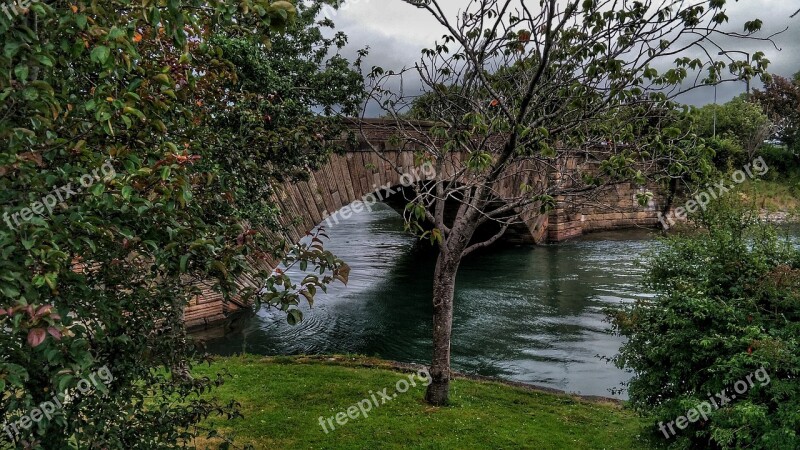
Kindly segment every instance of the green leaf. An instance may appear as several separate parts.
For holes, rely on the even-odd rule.
[[[46,55],[37,55],[36,58],[38,62],[47,67],[53,67],[53,62],[52,58]]]
[[[39,97],[39,92],[36,88],[32,87],[27,87],[29,88],[24,89],[22,93],[23,98],[28,101],[33,101],[38,99]]]
[[[92,61],[97,62],[103,64],[107,61],[110,55],[110,49],[105,46],[101,45],[95,47],[92,51],[90,56]]]
[[[50,288],[51,290],[55,290],[57,285],[57,273],[53,272],[48,272],[50,273],[45,274],[44,279],[47,284]]]
[[[72,375],[68,374],[59,378],[57,384],[57,392],[61,393],[66,391],[70,387],[74,379],[76,378]]]
[[[172,83],[170,79],[169,75],[161,73],[153,77],[154,80],[165,86],[170,86]]]
[[[85,30],[87,25],[87,16],[83,14],[78,14],[80,15],[75,16],[75,21],[81,30]]]
[[[11,285],[6,284],[1,287],[0,288],[0,292],[2,292],[6,297],[10,298],[15,299],[19,298],[20,294],[20,292],[16,287]]]
[[[19,64],[14,70],[14,73],[18,81],[27,81],[29,73],[29,69],[27,65],[23,64]]]
[[[100,196],[105,190],[105,185],[102,183],[98,183],[91,188],[90,192],[95,196]]]
[[[301,295],[306,298],[307,302],[308,302],[309,306],[313,307],[314,301],[314,294],[306,290],[300,292]]]
[[[30,250],[33,246],[35,244],[35,240],[34,239],[30,239],[22,238],[21,241],[23,245],[23,246],[26,250]]]
[[[762,21],[758,19],[755,20],[746,22],[744,26],[744,30],[749,33],[753,33],[760,30],[761,29],[763,25],[763,21]]]
[[[130,114],[134,115],[138,118],[143,121],[145,120],[145,117],[143,113],[139,110],[135,108],[131,107],[123,107],[123,112],[130,115]]]
[[[19,42],[13,41],[9,41],[4,44],[3,52],[4,56],[10,59],[14,57],[18,51],[21,45]]]
[[[301,322],[303,320],[303,316],[302,311],[301,311],[297,309],[292,309],[287,312],[287,321],[290,325],[294,326]]]

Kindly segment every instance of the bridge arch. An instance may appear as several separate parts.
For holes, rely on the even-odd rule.
[[[370,144],[378,148],[380,155],[364,140],[343,154],[333,154],[326,165],[310,173],[306,181],[277,183],[273,185],[272,201],[282,210],[279,220],[289,239],[297,243],[318,225],[345,215],[354,202],[372,202],[371,196],[382,201],[387,199],[386,193],[415,181],[430,179],[431,172],[415,162],[415,148],[395,138],[396,130],[392,122],[375,119],[353,124],[370,136]],[[658,224],[659,196],[646,208],[638,207],[635,194],[642,188],[626,183],[607,187],[593,202],[577,204],[568,199],[556,197],[557,207],[547,214],[541,214],[537,205],[531,205],[519,213],[521,225],[507,231],[505,241],[517,244],[533,244],[545,242],[558,242],[591,231],[638,226],[654,226]],[[513,169],[500,188],[499,197],[514,198],[523,185],[540,187],[553,185],[564,172],[594,171],[592,162],[587,159],[583,161],[560,162],[560,171],[530,163]],[[188,327],[194,328],[225,320],[239,306],[224,301],[221,295],[207,288],[186,308],[185,319]],[[461,155],[454,153],[445,168],[444,180],[461,165]],[[260,262],[265,269],[273,270],[281,262],[269,257]],[[401,210],[406,204],[392,201],[389,195],[389,205]],[[256,288],[252,280],[240,279],[239,284]]]

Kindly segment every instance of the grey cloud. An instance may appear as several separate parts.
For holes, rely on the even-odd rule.
[[[421,49],[429,46],[444,34],[444,30],[426,11],[418,9],[400,0],[347,0],[351,3],[333,17],[338,29],[348,34],[351,46],[345,53],[353,57],[356,49],[368,46],[372,49],[364,65],[367,71],[373,66],[396,70],[413,65],[419,58]],[[744,21],[758,18],[764,22],[764,35],[788,28],[785,32],[775,37],[774,42],[780,51],[768,42],[720,40],[719,44],[724,48],[750,52],[763,51],[771,62],[770,73],[789,77],[800,70],[800,16],[790,19],[791,15],[800,7],[795,1],[777,0],[742,0],[730,3],[727,8],[730,21],[726,28],[730,31],[741,31]],[[698,105],[714,102],[714,87],[706,87],[690,92],[679,99],[683,102]],[[720,84],[717,88],[717,101],[724,102],[745,91],[745,82]],[[446,11],[454,17],[458,10],[465,5],[464,0],[442,0],[441,3]],[[420,90],[419,82],[408,77],[404,86],[406,92],[412,95]],[[369,115],[377,115],[377,109],[373,107],[369,109]],[[753,88],[762,86],[758,80],[753,80]]]

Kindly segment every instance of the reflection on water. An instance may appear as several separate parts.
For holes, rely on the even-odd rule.
[[[653,244],[645,230],[596,234],[562,245],[504,249],[481,254],[464,261],[458,276],[452,349],[455,370],[527,382],[590,395],[609,395],[609,389],[618,388],[629,376],[600,358],[614,356],[622,340],[610,334],[602,312],[603,307],[645,296],[637,285],[641,272],[634,262]],[[209,351],[219,354],[251,353],[268,355],[289,354],[345,353],[367,354],[405,362],[429,363],[431,352],[431,297],[434,256],[428,245],[414,245],[414,239],[403,233],[402,219],[390,208],[378,204],[372,213],[358,214],[328,230],[332,240],[327,247],[350,264],[353,269],[348,287],[338,285],[318,297],[313,308],[304,307],[305,319],[299,326],[289,326],[281,312],[264,310],[244,319],[238,328],[226,336],[209,342]]]

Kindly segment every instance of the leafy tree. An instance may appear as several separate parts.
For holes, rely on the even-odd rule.
[[[696,110],[695,126],[699,135],[714,142],[715,150],[721,151],[717,161],[721,163],[720,168],[724,170],[734,166],[739,167],[743,164],[753,159],[765,140],[771,136],[773,129],[773,125],[758,103],[750,102],[745,96],[740,96],[723,105],[707,105]]]
[[[330,142],[340,138],[345,129],[340,116],[352,117],[357,114],[364,96],[363,78],[342,55],[332,53],[341,49],[347,42],[347,38],[341,31],[329,38],[323,37],[323,29],[334,27],[327,18],[317,25],[316,19],[323,3],[300,4],[297,20],[285,32],[273,37],[268,48],[249,36],[237,36],[229,33],[216,36],[210,41],[235,68],[235,77],[218,92],[231,106],[221,111],[215,111],[203,139],[212,139],[225,154],[215,155],[214,162],[247,158],[252,169],[246,174],[238,174],[242,182],[263,189],[247,193],[244,199],[262,199],[268,191],[269,181],[273,179],[307,177],[308,167],[316,169],[335,148]],[[234,148],[249,152],[243,155],[231,154],[226,149],[232,141]],[[291,140],[285,139],[287,135],[296,136]]]
[[[796,148],[800,142],[800,71],[791,79],[779,76],[772,76],[770,80],[765,82],[764,90],[755,90],[753,96],[755,100],[761,104],[765,112],[777,126],[777,137],[791,148]]]
[[[42,1],[0,16],[2,43],[0,82],[0,203],[4,219],[0,234],[0,392],[0,410],[8,426],[67,389],[74,393],[82,380],[104,365],[114,376],[108,385],[74,397],[51,415],[12,435],[15,448],[175,448],[192,445],[192,438],[203,432],[196,425],[211,414],[237,415],[235,404],[222,405],[199,397],[224,379],[192,379],[187,370],[205,358],[185,335],[182,309],[198,292],[199,282],[229,298],[250,299],[256,292],[241,286],[244,278],[262,287],[270,275],[260,263],[267,255],[299,261],[332,276],[295,285],[282,276],[283,294],[267,299],[296,319],[297,300],[336,278],[346,279],[347,267],[319,245],[293,247],[278,239],[274,207],[259,193],[272,173],[296,173],[330,149],[318,136],[309,136],[314,108],[348,110],[354,103],[354,75],[344,69],[341,57],[322,58],[314,51],[342,42],[342,36],[326,40],[308,20],[317,4],[297,9],[287,1],[247,0],[236,2],[193,0],[163,2],[115,0],[92,2]],[[348,81],[344,87],[303,94],[303,76],[313,83]],[[294,77],[278,72],[284,63],[271,59],[270,44],[278,59],[290,56],[300,70]],[[319,129],[324,138],[334,130],[332,121],[321,119]],[[277,33],[296,23],[289,36],[307,36],[298,42]]]
[[[679,129],[657,123],[646,126],[652,109],[672,109],[669,98],[693,88],[681,88],[695,78],[691,72],[705,70],[707,84],[761,75],[768,62],[761,53],[755,54],[751,65],[744,61],[725,62],[681,57],[692,49],[707,56],[718,52],[700,49],[721,33],[719,26],[727,21],[723,0],[678,2],[652,0],[633,2],[557,0],[518,4],[510,0],[472,0],[453,21],[438,0],[406,0],[431,14],[447,33],[433,48],[423,50],[422,60],[411,70],[391,72],[376,67],[370,74],[372,98],[399,122],[400,138],[420,149],[419,160],[429,161],[440,175],[435,182],[420,185],[407,215],[411,227],[438,244],[439,253],[434,276],[432,381],[425,399],[433,405],[447,404],[449,395],[451,337],[456,274],[463,257],[498,240],[510,225],[522,221],[521,212],[546,210],[560,195],[578,201],[589,199],[602,186],[625,181],[645,182],[650,169],[668,177],[683,177],[686,159],[670,155],[676,149],[692,152],[694,147],[680,144],[687,136]],[[497,198],[504,184],[512,183],[513,168],[527,163],[558,167],[559,162],[581,157],[600,140],[606,144],[598,173],[560,172],[563,176],[544,190],[539,184],[520,186],[521,196]],[[430,118],[438,124],[427,135],[413,122],[402,117],[412,100],[385,87],[387,82],[410,73],[419,75],[427,93],[449,85]],[[499,233],[485,242],[472,242],[479,225],[492,222],[499,224]],[[752,36],[761,26],[761,20],[746,22],[743,36]],[[445,202],[459,202],[457,213],[445,220]],[[607,127],[601,137],[593,133],[602,126]],[[639,130],[651,129],[646,135],[637,135]],[[668,63],[674,66],[665,70],[657,69]],[[434,224],[425,230],[422,220]]]
[[[365,96],[363,78],[359,71],[360,58],[353,65],[338,53],[347,43],[347,37],[341,31],[325,37],[335,26],[330,19],[317,20],[325,1],[298,4],[297,17],[284,32],[272,37],[267,47],[247,33],[219,33],[210,40],[211,45],[226,58],[235,70],[227,83],[219,87],[218,92],[205,94],[215,99],[204,113],[208,120],[205,127],[198,129],[197,139],[209,144],[208,171],[220,165],[224,170],[220,183],[237,192],[234,205],[217,205],[220,210],[231,209],[249,223],[268,223],[270,231],[279,229],[278,210],[269,200],[274,181],[306,179],[310,170],[319,168],[333,151],[342,151],[341,137],[349,131],[341,118],[355,116]],[[256,302],[288,311],[290,324],[302,319],[302,312],[296,308],[302,297],[312,302],[318,286],[322,288],[332,279],[322,278],[326,282],[317,284],[313,276],[294,286],[287,276],[282,272],[264,283],[269,292],[259,296]],[[349,268],[342,261],[331,257],[332,264],[312,252],[325,232],[317,231],[317,242],[312,246],[299,245],[289,250],[283,238],[271,243],[275,253],[287,264],[296,263],[307,269],[310,260],[318,262],[316,268],[333,269],[333,276],[346,283]]]
[[[412,100],[408,111],[402,113],[402,116],[412,120],[429,120],[446,115],[450,116],[458,112],[463,110],[466,105],[458,105],[457,96],[454,86],[449,86],[439,85],[417,97]],[[447,108],[459,108],[454,111],[447,111]]]
[[[800,352],[800,252],[772,228],[757,221],[758,214],[728,200],[719,200],[705,213],[694,218],[696,227],[666,239],[647,260],[646,284],[657,296],[620,309],[612,314],[616,330],[628,339],[616,361],[617,366],[635,373],[628,386],[632,405],[653,419],[653,435],[669,439],[673,448],[721,448],[794,449],[800,447],[800,418],[797,414],[800,403]],[[694,417],[684,430],[677,427],[676,420],[704,403],[708,403],[703,418]],[[718,392],[731,399],[722,406]],[[750,384],[754,373],[760,370],[759,379]],[[746,382],[748,388],[743,391],[740,381]]]

